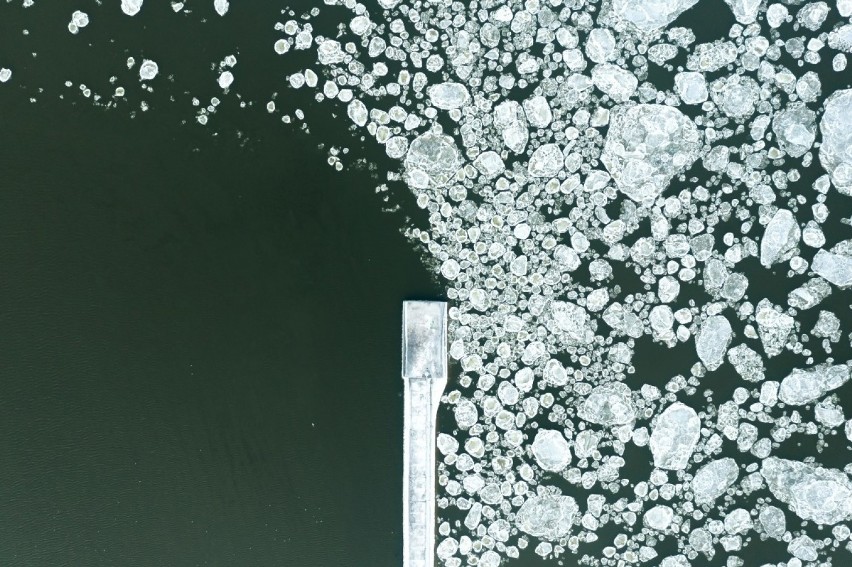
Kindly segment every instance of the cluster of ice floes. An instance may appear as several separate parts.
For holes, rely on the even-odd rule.
[[[682,567],[690,565],[852,565],[851,423],[843,402],[850,396],[849,288],[852,284],[852,91],[846,61],[852,50],[852,1],[754,0],[524,0],[449,2],[327,0],[329,14],[284,12],[269,57],[311,54],[311,62],[283,79],[288,88],[306,90],[387,153],[387,186],[413,192],[425,215],[407,231],[425,250],[450,299],[450,351],[459,376],[446,397],[440,435],[438,557],[445,566],[492,566],[530,552],[574,564]],[[234,57],[215,66],[222,97],[235,96]],[[158,76],[158,64],[144,59],[138,70],[143,86]],[[204,106],[196,100],[198,122],[205,125],[221,99]],[[229,18],[244,6],[215,0],[214,11]],[[142,0],[113,0],[131,17],[143,9]],[[761,541],[760,559],[748,558],[750,544]],[[78,31],[89,17],[77,11],[71,21]]]

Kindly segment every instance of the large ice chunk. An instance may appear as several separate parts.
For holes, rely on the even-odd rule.
[[[632,392],[628,386],[620,382],[614,382],[598,386],[593,389],[580,408],[578,414],[581,418],[592,423],[608,426],[628,424],[636,418],[636,412],[632,400]]]
[[[766,481],[772,494],[781,501],[787,504],[796,515],[805,520],[811,520],[819,524],[832,525],[852,517],[852,483],[843,472],[797,461],[770,457],[762,461],[761,474]]]
[[[635,92],[638,86],[638,80],[634,74],[614,64],[608,63],[604,63],[595,66],[592,70],[592,81],[596,87],[611,98],[616,102],[621,103],[626,102]]]
[[[852,285],[852,257],[846,255],[830,252],[820,249],[815,256],[812,264],[812,268],[814,272],[829,282],[839,287],[844,288]]]
[[[691,485],[696,503],[700,504],[711,503],[725,492],[738,478],[739,470],[733,458],[722,458],[708,463],[698,470],[692,480]]]
[[[733,334],[731,325],[725,317],[721,315],[716,315],[710,317],[704,321],[696,339],[696,349],[699,357],[706,367],[710,370],[714,370],[722,364]]]
[[[779,209],[767,225],[760,246],[760,263],[767,268],[778,262],[783,261],[791,256],[801,237],[801,231],[793,213],[785,209]]]
[[[459,150],[451,137],[446,135],[430,131],[414,139],[409,148],[404,161],[408,183],[415,188],[423,189],[431,187],[442,187],[450,183],[461,164],[461,158]]]
[[[546,540],[554,540],[566,536],[569,532],[579,510],[575,500],[571,496],[551,495],[534,496],[526,500],[518,512],[515,520],[518,529],[530,535]]]
[[[816,114],[801,103],[793,103],[787,108],[776,114],[772,122],[772,129],[777,138],[780,148],[792,157],[802,157],[812,146],[816,137]]]
[[[139,13],[141,9],[143,4],[143,0],[121,0],[121,9],[123,13],[129,16],[134,16]]]
[[[571,462],[571,454],[569,444],[559,431],[553,430],[539,429],[532,444],[532,449],[533,455],[541,468],[547,471],[558,472],[564,469]]]
[[[822,365],[808,369],[795,369],[781,381],[779,392],[779,399],[783,402],[790,405],[803,405],[811,403],[819,399],[826,393],[839,387],[849,380],[850,374],[850,368],[845,363],[835,365]]]
[[[536,177],[554,177],[563,169],[564,158],[561,149],[557,144],[550,143],[539,146],[533,153],[530,158],[528,165],[528,171],[531,176]]]
[[[698,441],[700,433],[700,420],[694,409],[680,402],[676,402],[667,408],[657,419],[654,425],[649,444],[655,467],[672,470],[681,470],[686,467]]]
[[[700,146],[699,133],[694,123],[676,108],[656,103],[617,107],[613,112],[601,159],[621,191],[632,199],[641,203],[650,203],[664,191],[673,177],[686,169],[697,159]]]
[[[821,164],[830,175],[833,183],[840,192],[847,195],[852,195],[852,89],[844,89],[836,92],[829,97],[825,105],[825,111],[820,123],[820,130],[822,134],[822,143],[820,147],[819,154]]]
[[[698,0],[612,0],[612,11],[620,19],[630,24],[636,29],[643,32],[655,32],[667,26],[672,22],[682,13],[696,4]]]
[[[754,22],[759,11],[761,0],[725,0],[731,9],[737,21],[742,24],[750,24]]]
[[[504,101],[495,107],[494,112],[494,125],[500,133],[506,147],[515,153],[520,153],[524,151],[529,138],[529,133],[526,118],[520,104],[515,101]]]
[[[464,85],[453,82],[446,82],[429,87],[428,92],[431,104],[437,108],[445,110],[450,110],[460,108],[466,104],[470,98],[467,89]]]

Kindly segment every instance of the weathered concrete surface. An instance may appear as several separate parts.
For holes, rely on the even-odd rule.
[[[402,375],[405,385],[404,430],[403,531],[404,567],[433,567],[435,544],[435,465],[436,415],[439,402],[447,382],[447,349],[446,302],[406,301],[403,305]]]

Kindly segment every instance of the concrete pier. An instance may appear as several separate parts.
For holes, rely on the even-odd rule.
[[[404,423],[403,532],[404,567],[434,567],[435,535],[435,469],[436,417],[439,401],[447,383],[447,345],[446,302],[406,301],[403,305],[402,374],[405,394]]]

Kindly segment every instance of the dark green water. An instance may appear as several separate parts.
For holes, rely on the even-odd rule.
[[[436,295],[437,290],[412,247],[399,232],[401,215],[384,213],[367,172],[334,173],[306,136],[289,134],[269,119],[252,132],[257,139],[243,148],[234,135],[218,139],[151,114],[137,119],[58,101],[30,104],[17,92],[3,92],[0,101],[0,267],[0,565],[282,565],[287,566],[398,565],[401,557],[402,383],[399,377],[400,302],[407,297]]]

